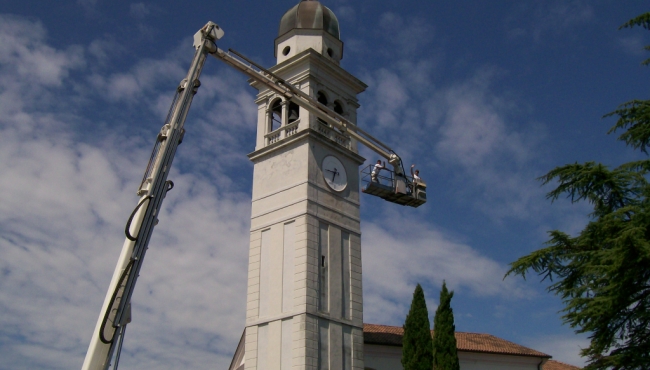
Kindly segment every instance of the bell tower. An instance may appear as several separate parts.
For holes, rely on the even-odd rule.
[[[272,370],[298,369],[313,370],[330,369],[363,370],[363,319],[359,196],[359,167],[365,160],[358,154],[356,141],[318,118],[313,114],[256,82],[251,83],[259,92],[256,101],[258,108],[256,147],[249,157],[254,164],[248,281],[246,328],[243,344],[245,354],[242,359],[245,369]],[[333,12],[318,1],[302,0],[282,17],[275,45],[276,65],[269,70],[355,124],[358,96],[367,86],[338,65],[344,53],[338,21]]]

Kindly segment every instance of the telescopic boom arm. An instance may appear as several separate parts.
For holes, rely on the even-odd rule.
[[[153,151],[138,192],[140,199],[128,221],[125,230],[126,238],[109,286],[82,368],[84,370],[104,370],[112,366],[117,369],[126,327],[131,321],[131,299],[154,227],[159,222],[157,217],[167,192],[173,188],[173,183],[167,179],[178,146],[181,142],[185,131],[184,124],[194,96],[200,85],[199,78],[208,54],[210,54],[272,90],[314,114],[340,131],[344,132],[385,158],[394,166],[396,174],[404,177],[404,170],[400,159],[389,147],[332,110],[272,73],[232,50],[226,52],[218,48],[215,43],[225,32],[213,22],[209,22],[194,35],[194,46],[196,50],[191,66],[186,77],[179,85],[165,124],[157,136]]]
[[[173,187],[173,183],[167,179],[177,147],[181,142],[185,131],[183,127],[194,96],[200,85],[199,79],[208,52],[214,49],[214,41],[222,37],[223,32],[215,23],[210,23],[201,31],[206,35],[198,45],[190,68],[186,77],[179,85],[165,124],[157,136],[153,151],[138,192],[140,199],[129,219],[125,230],[126,238],[96,325],[82,369],[95,370],[109,369],[114,355],[114,370],[118,366],[120,351],[126,326],[131,320],[130,300],[143,262],[154,227],[158,222],[157,217],[166,194]]]

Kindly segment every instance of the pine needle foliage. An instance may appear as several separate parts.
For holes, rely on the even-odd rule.
[[[430,330],[430,323],[423,290],[419,283],[415,289],[410,309],[403,327],[404,331],[402,351],[402,358],[401,360],[404,370],[431,370],[433,365],[432,340]]]
[[[631,28],[635,26],[639,26],[648,30],[650,30],[650,12],[641,15],[635,18],[634,18],[620,26],[619,29],[626,28]],[[641,64],[646,65],[650,64],[650,59],[647,59]],[[650,50],[650,46],[645,46],[644,49],[646,50]]]
[[[457,343],[455,337],[455,328],[453,312],[450,304],[453,296],[453,291],[449,292],[444,281],[440,295],[440,302],[435,314],[434,323],[433,345],[434,369],[439,370],[460,370],[457,350]]]
[[[609,369],[632,370],[650,369],[650,184],[648,180],[650,160],[644,159],[611,168],[595,162],[569,164],[554,169],[540,178],[543,184],[557,184],[556,188],[546,196],[553,201],[564,195],[573,202],[588,201],[593,207],[591,219],[577,237],[557,230],[550,231],[546,247],[514,261],[506,275],[515,274],[524,277],[529,270],[552,282],[548,290],[561,297],[564,304],[563,319],[580,333],[589,333],[590,345],[580,353],[589,359],[587,369]],[[606,116],[616,116],[618,120],[608,133],[623,131],[618,140],[648,156],[647,148],[650,144],[650,100],[635,100],[623,104]],[[621,28],[639,26],[650,30],[650,12],[626,22]],[[643,63],[650,64],[650,59]]]

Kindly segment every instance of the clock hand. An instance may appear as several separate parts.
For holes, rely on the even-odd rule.
[[[328,172],[332,172],[333,174],[332,182],[333,181],[334,181],[336,175],[340,173],[338,171],[335,167],[333,171],[328,169],[327,170]]]

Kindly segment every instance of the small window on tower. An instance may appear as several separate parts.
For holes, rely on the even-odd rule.
[[[270,132],[274,131],[280,127],[282,123],[282,102],[279,98],[273,102],[271,106],[270,123]]]
[[[290,101],[289,106],[288,119],[288,123],[291,123],[299,119],[299,106],[296,104]]]
[[[334,110],[337,114],[342,115],[344,113],[342,105],[339,101],[335,101],[334,104]]]

